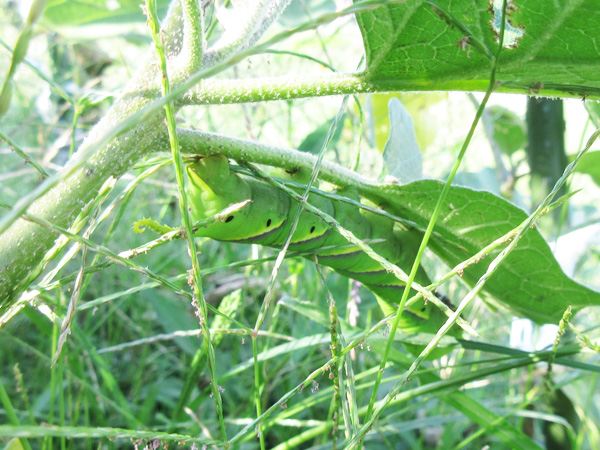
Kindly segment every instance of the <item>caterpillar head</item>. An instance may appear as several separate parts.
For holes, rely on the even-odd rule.
[[[194,221],[204,219],[214,215],[233,204],[250,200],[250,202],[237,211],[233,212],[220,221],[215,222],[199,230],[195,235],[209,237],[214,239],[228,241],[250,241],[268,245],[280,230],[287,217],[288,199],[274,199],[264,183],[253,179],[242,178],[235,173],[231,172],[227,158],[222,155],[205,157],[186,167],[189,180],[187,192],[191,202],[191,213]]]

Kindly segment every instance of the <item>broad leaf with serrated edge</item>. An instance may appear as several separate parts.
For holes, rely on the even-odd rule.
[[[497,37],[500,22],[502,1],[495,1],[492,9],[489,1],[458,0],[451,2],[416,0],[396,2],[356,15],[365,46],[367,66],[365,73],[371,83],[388,90],[416,89],[429,90],[486,90],[489,79],[492,59],[498,48]],[[558,2],[543,0],[523,0],[509,3],[507,30],[497,72],[498,90],[529,92],[550,95],[559,93],[600,96],[600,48],[597,29],[600,18],[600,11],[597,0],[569,0]]]
[[[529,230],[485,285],[484,292],[492,297],[494,301],[520,316],[526,317],[538,323],[558,323],[566,308],[571,305],[575,311],[588,306],[600,306],[600,294],[574,281],[564,274],[546,242],[535,228]],[[452,267],[474,255],[481,249],[520,225],[527,217],[526,213],[511,203],[488,192],[471,190],[466,188],[452,187],[435,227],[435,233],[430,239],[429,246],[442,260]],[[399,216],[409,218],[425,228],[443,188],[443,183],[426,179],[402,186],[382,186],[380,201],[383,208]],[[484,274],[492,260],[505,247],[501,246],[481,260],[464,270],[463,279],[472,285]]]

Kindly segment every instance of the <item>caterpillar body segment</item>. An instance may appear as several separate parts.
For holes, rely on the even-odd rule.
[[[256,243],[274,247],[281,247],[288,235],[296,212],[296,202],[292,202],[286,193],[262,181],[243,177],[231,171],[226,157],[220,155],[206,157],[186,167],[190,181],[187,192],[191,202],[192,218],[196,221],[217,213],[232,204],[251,199],[250,203],[220,222],[216,222],[199,230],[196,235],[224,241]],[[406,285],[357,247],[350,244],[345,238],[315,215],[303,210],[290,245],[292,249],[317,255],[319,263],[326,265],[342,275],[357,280],[375,294],[385,314],[395,311]],[[346,229],[362,240],[368,242],[376,253],[408,272],[413,262],[419,242],[413,230],[394,232],[394,222],[389,218],[366,211],[344,202],[333,200],[312,192],[307,200],[310,204],[333,217]],[[400,325],[404,331],[411,333],[424,332],[435,333],[446,320],[446,316],[434,306],[420,301],[411,306],[402,316]],[[359,200],[358,193],[352,189],[344,189],[338,192],[346,197]],[[422,284],[428,284],[429,280],[424,270],[420,267],[416,281]],[[301,172],[285,175],[295,180],[306,181],[306,174]]]

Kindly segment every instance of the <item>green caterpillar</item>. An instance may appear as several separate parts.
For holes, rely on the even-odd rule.
[[[212,216],[232,204],[251,199],[250,203],[220,221],[199,230],[196,235],[223,241],[258,244],[280,248],[288,236],[295,211],[292,200],[282,191],[264,182],[231,172],[227,158],[221,155],[205,157],[186,167],[189,180],[187,192],[191,203],[192,218],[196,221]],[[304,211],[301,215],[289,249],[311,254],[316,254],[320,263],[347,277],[357,280],[374,293],[386,314],[395,310],[406,285],[358,248],[349,244],[347,240],[312,213]],[[386,217],[361,210],[347,203],[333,200],[317,194],[310,194],[309,203],[333,217],[346,229],[362,240],[371,240],[371,246],[377,253],[405,270],[409,269],[414,259],[418,243],[409,231],[394,231],[394,221]],[[402,316],[400,327],[407,333],[435,333],[447,318],[437,307],[422,301],[411,306]],[[416,281],[425,284],[429,283],[426,273],[420,268]],[[358,200],[358,193],[348,189],[341,192],[344,196]],[[455,336],[460,330],[455,326]]]

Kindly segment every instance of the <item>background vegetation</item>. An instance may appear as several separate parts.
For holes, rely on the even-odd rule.
[[[218,2],[178,2],[145,5],[165,22],[164,50],[153,46],[161,37],[135,1],[77,3],[58,1],[34,2],[30,10],[17,2],[2,2],[0,66],[2,70],[0,169],[0,302],[1,308],[0,438],[6,448],[202,448],[356,448],[364,438],[365,448],[600,448],[597,337],[598,309],[590,306],[561,325],[562,338],[552,347],[557,331],[532,325],[530,336],[520,337],[513,314],[557,325],[568,306],[600,305],[597,293],[567,279],[536,231],[532,229],[480,293],[496,303],[484,303],[472,288],[504,246],[498,243],[487,258],[450,279],[437,289],[457,304],[474,297],[462,316],[479,334],[441,343],[454,345],[452,352],[407,371],[416,358],[401,345],[401,333],[393,340],[378,304],[368,291],[305,258],[287,256],[269,292],[276,250],[180,238],[154,247],[152,232],[134,233],[133,224],[146,217],[176,227],[182,223],[180,155],[172,151],[175,125],[183,154],[227,154],[230,158],[282,167],[313,166],[315,155],[325,148],[322,178],[334,184],[355,184],[366,198],[389,192],[377,185],[383,170],[406,182],[423,177],[446,180],[461,163],[453,182],[472,190],[450,190],[423,262],[434,280],[528,218],[507,201],[531,213],[547,198],[568,164],[584,148],[578,165],[566,169],[564,196],[537,225],[569,277],[598,289],[599,151],[591,137],[598,123],[600,86],[597,25],[600,14],[593,0],[568,1],[558,6],[542,0],[509,2],[503,35],[502,2],[483,3],[414,1],[343,4],[330,1],[294,1],[278,16],[285,2],[248,2],[229,7]],[[426,228],[443,185],[425,180],[400,189],[394,212]],[[411,115],[422,158],[422,171],[406,163],[416,154],[403,152],[412,140],[401,108],[397,98]],[[565,97],[560,103],[527,101],[527,94]],[[160,54],[166,57],[170,83],[161,85]],[[331,339],[338,339],[343,358],[332,360]],[[479,110],[483,114],[470,142],[466,137]],[[164,110],[163,92],[171,90],[172,110]],[[469,247],[465,252],[451,252],[453,241]],[[483,111],[484,91],[495,92]],[[355,170],[369,182],[329,163]],[[379,372],[384,376],[372,399]],[[274,300],[263,310],[266,296]],[[405,94],[397,91],[438,91]],[[539,294],[548,299],[540,308]]]

